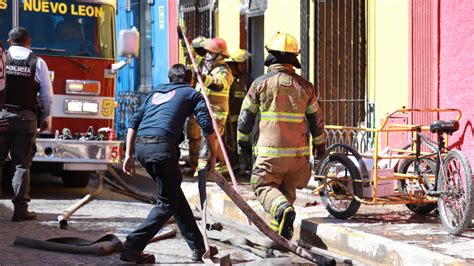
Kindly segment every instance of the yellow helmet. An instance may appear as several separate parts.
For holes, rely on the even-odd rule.
[[[298,42],[292,35],[286,33],[282,33],[278,32],[277,34],[273,36],[270,40],[265,46],[268,52],[269,51],[278,51],[282,52],[293,53],[297,55],[300,53]]]
[[[240,63],[244,62],[249,59],[250,55],[251,56],[253,55],[246,50],[244,49],[238,49],[238,50],[230,54],[229,58],[226,59],[227,62],[236,62]]]
[[[208,38],[201,36],[199,36],[195,38],[192,41],[192,47],[195,48],[202,48],[204,47],[204,43],[207,39]]]

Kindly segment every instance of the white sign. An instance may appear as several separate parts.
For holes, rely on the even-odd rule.
[[[165,7],[163,6],[159,6],[159,29],[164,29],[165,27]]]

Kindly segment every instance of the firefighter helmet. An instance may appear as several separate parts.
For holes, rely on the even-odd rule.
[[[227,62],[234,62],[241,63],[246,61],[251,56],[253,56],[247,50],[243,49],[238,49],[238,50],[230,54],[229,58],[226,59]]]
[[[207,38],[202,36],[199,36],[195,38],[192,41],[192,47],[195,48],[203,48],[203,46],[204,42],[208,39]]]
[[[278,32],[277,34],[273,36],[270,40],[265,46],[266,50],[269,51],[278,51],[288,53],[292,53],[298,55],[300,52],[298,42],[292,35],[286,33],[282,33]]]
[[[225,57],[228,57],[229,55],[226,42],[221,38],[216,38],[218,37],[211,39],[207,39],[203,44],[205,50],[215,53],[220,54]]]

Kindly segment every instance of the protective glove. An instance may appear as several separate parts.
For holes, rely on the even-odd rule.
[[[325,143],[321,143],[323,144],[314,145],[313,148],[313,155],[315,156],[315,160],[319,160],[323,159],[324,156],[326,151]]]

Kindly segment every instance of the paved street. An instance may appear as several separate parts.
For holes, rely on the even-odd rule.
[[[0,264],[42,265],[51,264],[114,264],[121,263],[118,253],[100,257],[92,255],[78,255],[37,250],[13,245],[16,235],[43,240],[49,238],[69,236],[93,240],[108,232],[114,233],[123,241],[127,234],[139,224],[148,213],[151,205],[139,202],[117,193],[111,191],[110,186],[105,186],[104,192],[96,199],[75,213],[69,223],[69,227],[66,231],[58,229],[57,215],[74,203],[88,192],[94,190],[97,180],[92,180],[86,189],[80,189],[64,188],[59,178],[48,175],[37,175],[33,180],[31,195],[33,199],[30,205],[31,209],[38,213],[38,221],[15,223],[10,222],[13,206],[7,193],[0,198]],[[184,241],[178,233],[176,237],[148,245],[145,251],[155,254],[157,262],[167,264],[190,264],[191,252]],[[250,262],[261,259],[251,253],[220,242],[211,241],[211,244],[219,246],[219,254],[230,254],[233,263]],[[145,188],[145,193],[151,194],[153,189],[153,183],[149,180],[138,177],[127,179],[131,184]],[[292,262],[303,264],[304,260],[293,257]],[[175,224],[167,224],[168,228],[177,229]]]
[[[448,263],[474,263],[474,227],[459,237],[450,236],[444,232],[435,213],[425,217],[414,215],[404,206],[380,206],[374,207],[362,206],[354,218],[346,221],[330,218],[322,205],[319,197],[312,196],[304,191],[298,191],[296,231],[295,237],[315,246],[324,247],[328,250],[353,259],[354,263],[371,264],[403,262],[403,256],[417,263],[427,262],[428,257],[443,264]],[[49,175],[36,175],[33,180],[31,209],[39,214],[37,221],[17,223],[11,223],[12,206],[8,193],[0,197],[0,264],[64,264],[68,263],[103,264],[116,264],[121,262],[118,253],[100,257],[87,255],[78,255],[37,250],[13,245],[16,235],[39,239],[45,239],[64,236],[72,236],[93,240],[108,232],[114,233],[122,240],[147,214],[151,206],[112,191],[110,186],[106,185],[104,191],[98,198],[76,212],[70,221],[68,230],[58,230],[57,215],[96,187],[98,179],[92,179],[87,189],[64,188],[59,178]],[[148,245],[146,251],[155,254],[159,263],[191,263],[190,258],[191,253],[184,241],[178,233],[176,237]],[[215,218],[224,216],[236,223],[246,224],[246,219],[215,184],[210,183],[208,187],[209,207]],[[220,242],[212,241],[219,249],[221,255],[230,253],[233,263],[262,261],[260,258],[251,253]],[[127,177],[126,181],[134,187],[140,187],[142,192],[149,195],[153,194],[154,185],[151,179],[143,178],[143,169],[138,169],[137,177]],[[195,180],[188,178],[182,186],[192,206],[198,202],[197,192]],[[250,204],[259,212],[261,208],[248,187],[242,184],[241,191]],[[291,255],[290,260],[296,264],[306,264],[303,259]],[[170,223],[165,227],[176,230],[176,224]],[[313,206],[304,206],[311,202]]]

